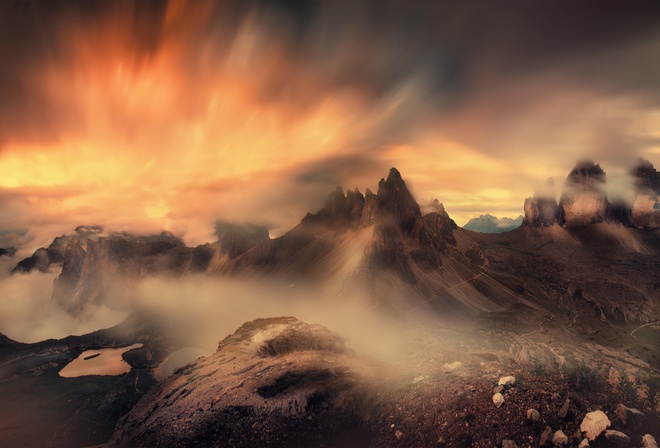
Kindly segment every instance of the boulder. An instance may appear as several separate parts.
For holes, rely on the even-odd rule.
[[[580,430],[590,441],[594,440],[605,430],[610,427],[611,423],[607,416],[604,412],[598,410],[596,411],[587,413],[580,425]]]
[[[607,441],[607,447],[628,447],[632,445],[631,438],[622,432],[614,430],[605,430],[604,436]]]
[[[542,446],[546,445],[549,440],[551,440],[551,438],[553,434],[551,427],[547,426],[546,426],[543,432],[540,437],[539,441],[539,445]]]
[[[552,438],[552,442],[555,447],[566,446],[568,443],[568,438],[566,434],[561,430],[557,430],[553,435]]]
[[[501,386],[507,387],[511,387],[515,385],[515,377],[513,376],[506,376],[499,379],[498,385]]]
[[[501,393],[497,393],[493,395],[492,400],[496,407],[499,408],[503,405],[505,401],[503,396]]]
[[[653,436],[649,434],[645,434],[642,439],[642,442],[643,448],[658,448],[657,442]]]
[[[540,418],[540,413],[535,409],[528,409],[526,414],[526,418],[529,420],[534,421],[538,421]]]
[[[646,418],[644,414],[637,409],[627,407],[621,403],[616,406],[615,412],[617,416],[625,426],[632,427],[640,427],[644,422]]]

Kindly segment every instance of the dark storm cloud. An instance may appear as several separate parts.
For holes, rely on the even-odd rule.
[[[0,148],[18,159],[23,150],[72,152],[62,168],[19,177],[5,185],[22,190],[21,200],[11,202],[25,220],[2,217],[5,225],[22,226],[30,218],[62,222],[72,209],[76,219],[104,220],[104,210],[124,206],[128,197],[137,202],[124,213],[140,217],[148,207],[157,218],[183,221],[195,215],[209,224],[219,218],[271,222],[282,231],[318,205],[337,184],[348,188],[373,186],[392,164],[407,165],[403,176],[426,197],[445,191],[448,210],[468,213],[495,197],[502,198],[498,210],[511,210],[548,175],[563,177],[578,158],[590,157],[608,167],[642,155],[658,165],[658,139],[646,113],[660,104],[660,2],[485,2],[252,0],[248,1],[83,1],[0,1]],[[118,166],[102,168],[107,184],[107,191],[94,197],[95,184],[87,173],[95,169],[96,152],[117,151]],[[62,211],[46,216],[30,208],[28,187],[51,173],[43,182],[45,194],[30,199]],[[59,197],[53,183],[80,185],[83,178],[90,196],[73,192]],[[82,141],[93,155],[80,162],[79,153],[57,142]],[[131,74],[120,80],[102,78],[118,67]],[[205,147],[196,146],[197,124],[204,124]],[[286,153],[287,163],[265,155],[267,151]],[[21,168],[31,165],[28,156],[15,165]],[[255,125],[243,127],[256,112]],[[216,175],[214,167],[229,167]]]
[[[69,44],[64,33],[76,29],[92,29],[119,10],[130,10],[133,21],[128,25],[128,29],[118,30],[118,37],[127,37],[131,50],[137,58],[144,57],[155,50],[165,2],[152,1],[128,2],[49,1],[43,2],[22,0],[0,2],[0,93],[0,151],[6,140],[31,143],[48,143],[56,139],[65,131],[79,128],[84,121],[83,116],[66,104],[54,100],[40,87],[40,77],[44,69],[50,67],[64,67],[72,63]]]
[[[355,2],[271,1],[233,2],[213,2],[208,9],[211,19],[195,30],[184,30],[192,51],[202,39],[216,39],[220,50],[241,21],[251,14],[267,34],[284,42],[293,62],[262,86],[263,100],[285,101],[294,95],[301,108],[333,89],[357,88],[378,103],[412,79],[424,97],[400,111],[394,126],[385,126],[375,134],[400,134],[424,121],[431,108],[460,116],[461,108],[481,102],[483,93],[499,85],[515,97],[514,84],[535,73],[547,72],[550,85],[569,83],[582,88],[631,93],[657,105],[659,96],[660,62],[656,56],[660,22],[660,5],[655,2],[398,2],[375,1]],[[65,128],[77,128],[84,120],[71,109],[65,120],[55,111],[67,105],[54,103],[40,91],[37,76],[43,64],[66,65],[70,62],[63,30],[79,28],[91,30],[118,11],[130,19],[117,35],[127,33],[127,46],[137,59],[147,58],[163,44],[162,30],[167,1],[113,2],[43,2],[17,1],[0,3],[0,64],[3,68],[0,74],[0,143],[9,139],[37,141],[53,139]],[[518,98],[518,107],[505,113],[522,112],[534,98]],[[497,101],[493,108],[508,106],[504,98],[483,98]],[[300,83],[306,76],[314,79],[312,88]],[[196,6],[191,2],[184,6],[192,11]]]
[[[373,182],[387,173],[390,167],[383,163],[363,156],[346,156],[328,159],[315,163],[309,164],[296,168],[292,175],[293,179],[303,188],[313,185],[317,188],[321,188],[325,191],[331,191],[332,187],[341,186],[347,189],[352,189],[355,187],[348,182],[356,183],[362,180],[361,185],[365,180]],[[366,177],[366,179],[359,179],[362,177]]]

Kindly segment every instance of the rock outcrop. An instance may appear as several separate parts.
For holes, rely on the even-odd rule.
[[[444,207],[445,206],[436,199],[431,204],[428,213],[424,214],[422,218],[433,234],[436,240],[442,243],[444,248],[447,245],[456,245],[456,241],[453,234],[458,227],[454,221],[449,216]]]
[[[568,175],[562,195],[560,199],[557,220],[560,225],[570,227],[602,222],[605,220],[608,203],[605,187],[606,183],[606,174],[598,164],[589,161],[579,163]]]
[[[633,169],[631,174],[635,180],[636,196],[630,212],[630,224],[636,227],[653,229],[660,228],[660,172],[656,171],[652,164],[645,160],[641,160],[638,166]]]
[[[119,423],[116,431],[109,443],[110,447],[183,446],[199,445],[212,447],[229,446],[253,447],[262,446],[353,446],[361,439],[367,447],[370,434],[357,417],[346,411],[342,404],[354,392],[366,367],[353,356],[342,339],[322,326],[306,324],[294,318],[283,317],[254,320],[245,324],[221,342],[216,353],[196,361],[177,371],[163,383],[153,388]]]
[[[0,248],[0,256],[10,256],[10,257],[14,255],[16,251],[15,248],[10,247],[8,248]]]
[[[242,224],[238,224],[233,222],[217,221],[215,225],[216,235],[217,235],[221,253],[229,256],[229,258],[235,258],[260,243],[270,239],[268,230],[265,226],[260,226],[248,223]]]
[[[81,313],[87,305],[101,303],[117,275],[128,281],[155,274],[180,275],[187,272],[202,272],[206,270],[216,250],[212,245],[208,244],[192,248],[187,248],[180,239],[168,232],[152,235],[141,236],[124,233],[107,233],[99,226],[80,226],[72,233],[55,238],[47,248],[40,248],[30,257],[19,262],[11,273],[16,273],[36,271],[47,272],[54,266],[61,266],[61,272],[54,282],[53,291],[53,299],[64,309],[72,314]]]
[[[557,222],[558,208],[555,193],[554,178],[549,178],[544,186],[535,192],[534,196],[525,199],[523,224],[538,227],[548,227],[553,225]]]

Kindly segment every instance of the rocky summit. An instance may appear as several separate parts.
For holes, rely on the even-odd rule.
[[[554,178],[549,178],[544,186],[536,192],[533,197],[525,199],[524,206],[524,217],[523,224],[541,227],[548,227],[553,225],[557,222],[558,208],[555,194]]]
[[[636,192],[636,196],[629,213],[630,224],[639,228],[655,229],[660,228],[660,174],[649,161],[641,160],[638,166],[633,169],[631,174],[635,180]]]
[[[581,162],[568,174],[559,203],[556,202],[554,183],[552,178],[531,197],[525,199],[523,224],[538,227],[549,227],[555,224],[565,227],[575,227],[604,222],[613,222],[629,227],[648,229],[660,228],[660,176],[651,163],[641,159],[637,166],[630,171],[634,186],[634,194],[632,202],[620,199],[609,201],[606,192],[606,174],[600,166],[592,162]]]
[[[606,174],[599,165],[592,162],[580,162],[568,175],[559,204],[557,222],[567,227],[603,222],[605,219],[608,202],[605,190]]]
[[[215,353],[185,366],[155,388],[119,422],[117,430],[109,443],[110,447],[193,446],[222,447],[246,447],[280,446],[285,447],[334,446],[358,447],[369,441],[370,431],[348,407],[348,403],[365,375],[373,375],[369,367],[354,356],[340,337],[320,325],[310,325],[291,317],[260,319],[246,323],[220,343]]]
[[[32,256],[20,261],[13,270],[13,274],[27,273],[33,271],[47,272],[51,269],[61,267],[61,272],[54,282],[53,299],[64,309],[74,315],[82,313],[87,306],[102,304],[113,282],[119,279],[126,281],[136,280],[148,275],[162,274],[173,275],[180,275],[187,272],[203,272],[208,266],[215,252],[215,248],[209,244],[202,245],[195,248],[187,248],[182,241],[169,232],[164,232],[154,235],[134,235],[127,233],[107,233],[100,226],[80,226],[72,233],[55,238],[48,248],[38,248]]]

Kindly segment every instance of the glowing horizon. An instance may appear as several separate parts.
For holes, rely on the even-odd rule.
[[[514,52],[507,39],[529,29],[493,30],[472,49],[462,49],[469,37],[449,26],[476,20],[470,9],[448,8],[457,18],[436,34],[422,20],[419,33],[402,34],[402,19],[387,14],[376,29],[365,6],[348,11],[323,4],[309,13],[274,5],[171,1],[151,9],[136,2],[97,6],[83,13],[66,6],[30,6],[30,12],[12,11],[15,21],[37,32],[25,45],[39,49],[28,61],[20,49],[0,55],[13,69],[1,88],[10,91],[14,75],[21,87],[0,111],[5,120],[0,127],[0,229],[29,229],[33,247],[82,224],[99,224],[109,229],[142,232],[172,231],[193,245],[212,240],[216,218],[264,224],[277,236],[294,226],[306,212],[316,212],[334,187],[373,189],[391,166],[398,167],[418,202],[437,197],[460,226],[482,213],[514,218],[522,213],[524,199],[549,177],[554,177],[559,191],[568,172],[579,159],[590,158],[604,166],[615,195],[627,189],[626,171],[640,156],[660,165],[660,105],[641,92],[634,74],[604,74],[597,83],[581,80],[577,75],[610,66],[606,59],[641,61],[660,46],[660,33],[621,30],[627,45],[598,44],[605,56],[581,60],[568,47],[536,56],[538,67],[517,59],[512,69],[505,65]],[[394,2],[387,10],[393,13],[401,8]],[[530,23],[539,18],[528,11]],[[495,10],[504,16],[519,13]]]

